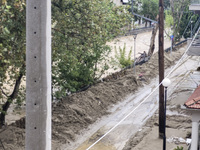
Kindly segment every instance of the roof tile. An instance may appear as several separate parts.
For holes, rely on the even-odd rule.
[[[192,94],[184,104],[187,108],[196,109],[200,109],[200,86],[198,86]]]

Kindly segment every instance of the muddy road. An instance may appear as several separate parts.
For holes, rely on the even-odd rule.
[[[105,134],[108,134],[95,145],[90,150],[122,150],[129,139],[132,135],[141,130],[142,126],[155,112],[158,108],[158,76],[149,83],[144,85],[144,86],[139,88],[136,92],[127,96],[125,100],[112,108],[110,110],[111,115],[108,115],[89,127],[89,128],[85,133],[81,135],[79,139],[69,147],[67,149],[71,149],[84,150],[88,148],[95,142]],[[168,89],[168,96],[170,96],[174,91],[181,83],[183,88],[194,88],[196,85],[196,83],[190,81],[185,83],[185,87],[183,83],[182,83],[186,77],[190,76],[193,71],[196,70],[199,64],[198,61],[198,57],[188,57],[182,61],[181,65],[171,73],[169,77],[172,82]],[[167,75],[171,70],[175,66],[171,66],[173,67],[167,69],[165,73]],[[118,126],[117,124],[123,119],[125,119]],[[111,132],[109,130],[115,127]],[[200,83],[200,79],[198,82]],[[170,60],[170,54],[169,57]],[[151,96],[148,95],[151,94]],[[106,133],[109,132],[109,134]]]
[[[118,75],[112,78],[107,81],[101,82],[95,85],[91,86],[88,90],[71,95],[54,104],[52,110],[52,150],[81,150],[86,149],[111,129],[116,126],[111,132],[100,141],[91,149],[96,150],[121,150],[132,135],[141,130],[146,121],[155,113],[158,107],[158,92],[157,88],[158,82],[158,55],[155,54],[148,63],[136,67],[136,73],[134,76],[132,68],[122,72],[122,75]],[[2,143],[6,149],[13,149],[24,150],[25,142],[24,144],[25,134],[25,130],[23,126],[10,125],[0,133],[0,138]],[[190,70],[195,69],[198,67],[197,58],[192,57],[169,77],[172,81],[172,85],[169,88],[169,93],[173,91],[173,87],[178,85]],[[174,65],[176,60],[177,62],[185,50],[185,47],[177,51],[173,52],[172,57],[169,53],[165,55],[166,68],[169,68],[166,72],[170,71],[170,66]],[[147,96],[154,90],[156,91],[150,96]],[[9,120],[9,114],[6,119]],[[139,104],[143,101],[143,104]]]

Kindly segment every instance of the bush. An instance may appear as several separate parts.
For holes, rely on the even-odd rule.
[[[115,46],[115,56],[117,63],[120,67],[120,68],[124,68],[132,65],[134,61],[134,60],[131,59],[132,50],[132,46],[131,49],[129,52],[128,56],[126,58],[126,45],[124,44],[123,50],[120,46],[118,52]]]
[[[177,146],[178,147],[173,150],[183,150],[183,149],[182,145],[181,147]]]

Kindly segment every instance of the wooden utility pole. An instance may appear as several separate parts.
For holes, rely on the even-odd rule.
[[[159,83],[161,83],[163,81],[164,77],[164,4],[163,0],[159,0],[159,22],[158,20],[159,26],[159,57]],[[161,84],[159,88],[159,137],[162,138],[164,133],[164,88],[162,84]]]
[[[27,0],[26,17],[26,129],[25,150],[51,150],[51,0]]]

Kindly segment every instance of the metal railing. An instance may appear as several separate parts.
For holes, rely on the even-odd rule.
[[[195,5],[193,4],[199,4],[200,6],[200,0],[191,0],[191,4]]]

